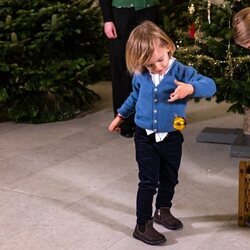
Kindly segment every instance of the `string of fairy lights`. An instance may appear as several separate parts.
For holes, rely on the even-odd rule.
[[[190,47],[190,46],[181,47],[182,41],[178,41],[177,44],[178,52],[184,60],[186,59],[187,63],[192,66],[201,68],[202,65],[209,66],[216,71],[215,68],[221,66],[224,70],[224,74],[225,78],[233,80],[235,77],[235,72],[239,72],[242,65],[250,61],[250,55],[234,57],[232,53],[231,48],[232,39],[228,39],[228,43],[226,52],[226,56],[223,60],[219,60],[215,58],[210,57],[206,54],[198,53],[203,51],[201,51],[200,45],[205,42],[204,33],[202,30],[202,18],[199,14],[195,20],[195,24],[196,30],[194,36],[194,45]],[[226,9],[229,14],[228,17],[228,28],[231,29],[231,23],[233,12],[232,10],[236,2],[240,2],[241,0],[228,1],[220,0],[208,0],[206,1],[200,1],[196,5],[197,1],[190,1],[188,7],[188,11],[190,15],[194,15],[195,12],[199,12],[201,8],[207,10],[207,20],[208,24],[211,24],[211,17],[212,13],[211,8],[212,4],[217,6],[219,8]],[[206,7],[203,6],[206,5]]]
[[[178,36],[180,40],[176,42],[177,46],[176,57],[180,58],[184,63],[194,67],[199,71],[215,79],[218,87],[217,93],[216,94],[217,102],[225,101],[231,103],[230,111],[241,113],[245,113],[245,106],[250,107],[250,51],[239,46],[234,43],[232,28],[232,18],[235,13],[237,4],[248,5],[242,0],[235,0],[231,1],[223,0],[191,0],[188,5],[188,11],[190,18],[194,22],[195,28],[195,32],[191,44],[185,44],[184,35],[181,34]],[[209,30],[210,27],[217,29],[214,33],[212,28]],[[220,23],[222,18],[224,18],[223,24]],[[212,35],[208,32],[212,30]],[[212,44],[213,48],[208,47]],[[224,35],[226,31],[228,34]],[[218,17],[219,14],[223,15]]]

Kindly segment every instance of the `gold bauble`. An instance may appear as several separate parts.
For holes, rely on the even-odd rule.
[[[180,131],[184,130],[186,126],[186,122],[185,118],[179,116],[175,116],[173,123],[173,127],[177,130]]]

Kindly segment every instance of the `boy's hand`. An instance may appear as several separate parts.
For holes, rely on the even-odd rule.
[[[170,99],[168,99],[168,102],[173,102],[179,99],[182,99],[189,95],[193,94],[194,90],[194,87],[190,84],[189,84],[175,80],[175,85],[176,83],[177,87],[174,92],[170,94]]]
[[[123,118],[119,116],[116,116],[116,117],[111,123],[109,126],[108,130],[111,132],[114,131],[120,131],[119,125],[123,122]]]

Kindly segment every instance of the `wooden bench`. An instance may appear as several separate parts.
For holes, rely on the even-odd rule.
[[[250,226],[250,161],[241,161],[239,165],[239,191],[238,210],[238,225],[241,226]]]

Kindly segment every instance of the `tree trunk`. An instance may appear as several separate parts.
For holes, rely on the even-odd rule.
[[[243,124],[243,128],[244,134],[249,135],[250,135],[250,107],[245,107],[245,112]]]

